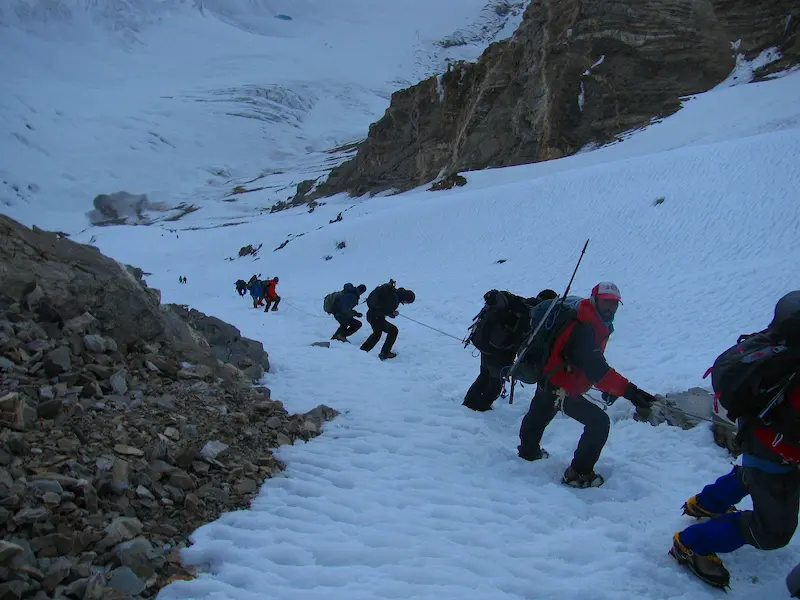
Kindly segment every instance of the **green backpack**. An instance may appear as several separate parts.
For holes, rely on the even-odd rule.
[[[336,292],[330,293],[325,296],[323,302],[323,309],[325,313],[329,314],[333,314],[336,308],[339,299],[343,291],[338,291]]]

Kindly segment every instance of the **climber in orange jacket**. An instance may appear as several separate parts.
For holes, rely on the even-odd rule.
[[[271,311],[277,311],[281,299],[279,295],[277,295],[276,288],[279,279],[277,276],[264,282],[264,290],[265,288],[264,297],[266,302],[264,312],[269,311],[272,305]]]

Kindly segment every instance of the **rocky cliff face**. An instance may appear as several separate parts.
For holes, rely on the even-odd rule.
[[[159,292],[146,287],[137,268],[125,267],[102,255],[96,248],[77,244],[57,234],[29,229],[0,215],[0,598],[111,600],[152,598],[171,579],[193,576],[181,566],[179,553],[195,528],[225,512],[245,506],[258,491],[260,482],[284,469],[270,448],[316,437],[336,411],[322,405],[306,414],[290,414],[268,389],[251,385],[270,367],[261,343],[243,337],[232,325],[182,306],[159,304]]]
[[[799,55],[797,25],[800,14],[799,0],[566,0],[536,0],[528,6],[522,23],[511,39],[490,45],[476,64],[453,64],[447,73],[394,93],[385,115],[373,125],[354,158],[334,169],[325,182],[305,198],[312,199],[344,191],[354,196],[391,189],[404,190],[462,170],[514,165],[552,159],[573,153],[588,143],[609,141],[621,133],[679,110],[681,96],[705,91],[727,78],[735,64],[735,52],[751,58],[766,48],[777,46],[785,55],[772,69],[797,64]]]

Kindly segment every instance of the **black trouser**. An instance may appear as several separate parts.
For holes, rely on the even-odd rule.
[[[353,317],[349,317],[341,315],[334,315],[334,317],[340,326],[336,331],[333,337],[347,338],[348,337],[357,331],[362,327],[362,322]]]
[[[391,351],[398,335],[398,328],[387,321],[385,316],[368,311],[366,317],[367,321],[372,328],[372,332],[359,348],[367,352],[373,349],[380,339],[383,333],[388,334],[384,342],[381,352],[385,354]]]
[[[485,411],[490,409],[493,403],[499,396],[501,392],[503,383],[501,376],[501,367],[509,365],[496,365],[485,358],[482,353],[481,358],[480,373],[465,395],[463,405],[473,410],[480,411]]]
[[[610,419],[603,409],[582,396],[568,395],[564,398],[562,410],[566,414],[584,425],[584,430],[573,457],[572,466],[576,471],[582,474],[592,473],[595,465],[607,440],[610,427]],[[533,454],[538,450],[544,431],[558,411],[557,388],[552,387],[548,380],[537,385],[537,390],[533,398],[528,412],[523,419],[520,429],[520,454]]]
[[[735,473],[741,486],[751,497],[754,511],[742,510],[739,524],[740,530],[747,543],[764,550],[771,550],[784,547],[789,543],[798,525],[798,511],[800,507],[800,472],[796,467],[784,474],[772,474],[753,467],[738,467]],[[742,445],[742,451],[758,458],[778,462],[777,455],[751,435],[745,438]]]
[[[276,295],[271,298],[269,297],[265,298],[265,312],[269,310],[274,301],[273,309],[277,309],[281,299],[281,296]]]

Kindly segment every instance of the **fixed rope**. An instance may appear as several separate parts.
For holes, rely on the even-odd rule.
[[[732,429],[736,429],[738,427],[736,425],[727,422],[720,419],[719,420],[715,420],[712,418],[705,417],[688,412],[676,406],[672,405],[667,405],[667,408],[674,410],[692,418],[705,421],[712,423],[717,423]]]
[[[398,317],[402,317],[417,324],[432,330],[440,334],[456,340],[460,342],[463,342],[462,338],[458,337],[414,319],[398,313]],[[282,303],[308,316],[319,318],[331,318],[331,315],[319,315],[308,312],[294,305],[290,302],[282,298]]]
[[[705,417],[688,412],[675,405],[666,404],[663,397],[656,397],[656,402],[653,404],[659,404],[666,409],[678,412],[690,418],[708,422],[720,424],[731,429],[736,429],[737,426],[720,419],[716,420],[712,418]],[[586,397],[605,411],[610,407],[609,403],[586,392],[583,397]]]
[[[296,306],[282,298],[281,302],[298,311],[308,316],[319,318],[330,318],[329,315],[321,315],[310,313]]]
[[[663,405],[671,410],[678,412],[690,418],[708,422],[720,424],[731,429],[736,429],[736,425],[720,420],[716,420],[706,417],[694,414],[684,410],[675,405]],[[450,338],[454,339],[460,343],[463,343],[463,339],[417,320],[399,313],[398,316]],[[320,315],[310,313],[300,308],[285,300],[282,300],[283,303],[300,312],[308,316],[319,318],[329,318],[329,315]],[[590,395],[588,396],[596,403],[607,408],[606,402]],[[663,399],[657,399],[657,402],[663,403]]]
[[[456,340],[462,343],[463,339],[453,335],[431,326],[401,314],[397,315],[417,324],[432,330],[440,334]]]

